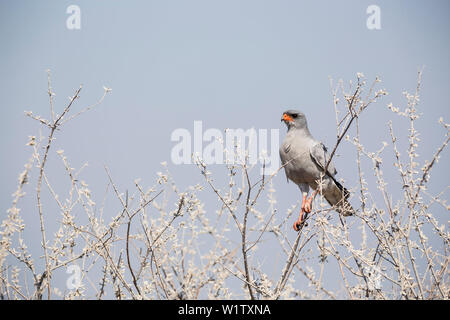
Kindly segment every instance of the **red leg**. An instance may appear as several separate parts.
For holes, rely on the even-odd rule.
[[[298,220],[294,222],[293,227],[295,231],[299,231],[301,227],[304,222],[303,218],[304,214],[304,213],[303,209],[301,212]]]
[[[303,194],[301,208],[302,211],[305,211],[305,204],[307,200],[307,193],[305,192],[303,192]]]
[[[301,209],[300,215],[297,221],[295,221],[293,227],[295,231],[299,231],[304,219],[304,213],[308,211],[305,210],[305,204],[307,201],[307,193],[303,193],[303,195]]]
[[[316,189],[309,198],[304,203],[304,210],[306,213],[310,213],[312,209],[312,203],[318,191]]]

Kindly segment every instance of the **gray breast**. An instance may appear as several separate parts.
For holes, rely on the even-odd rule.
[[[288,142],[284,142],[280,151],[280,154],[284,163],[286,163],[285,167],[286,175],[290,180],[297,184],[303,183],[307,183],[311,180],[311,176],[308,169],[308,165],[305,160],[309,155],[308,149],[304,147],[294,146]]]

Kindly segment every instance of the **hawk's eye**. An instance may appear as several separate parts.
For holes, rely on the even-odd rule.
[[[293,118],[297,118],[298,115],[297,114],[293,114],[292,116]]]

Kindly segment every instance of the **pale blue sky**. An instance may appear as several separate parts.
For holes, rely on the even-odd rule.
[[[286,130],[280,122],[281,112],[288,108],[301,109],[308,118],[312,135],[332,147],[335,140],[335,120],[328,78],[350,80],[360,71],[370,80],[379,75],[390,94],[360,119],[364,128],[362,138],[368,149],[377,150],[383,140],[388,141],[387,122],[394,117],[385,106],[390,102],[404,107],[403,90],[415,90],[417,69],[425,66],[420,108],[424,114],[418,128],[427,142],[418,152],[428,158],[441,143],[443,131],[436,122],[442,115],[448,122],[450,94],[450,26],[448,1],[250,1],[232,0],[222,1],[200,0],[178,1],[0,1],[0,107],[1,119],[0,144],[2,151],[0,162],[1,191],[0,212],[5,213],[17,184],[17,178],[29,156],[29,149],[25,147],[28,135],[38,135],[38,125],[23,115],[24,109],[48,117],[48,106],[46,69],[51,69],[56,106],[61,110],[80,83],[84,86],[77,109],[98,100],[105,84],[113,90],[102,106],[67,125],[55,142],[55,150],[62,147],[75,168],[88,161],[90,165],[85,171],[94,194],[100,198],[108,181],[102,165],[107,164],[121,188],[132,188],[134,179],[139,177],[151,184],[162,161],[168,161],[170,170],[182,187],[202,181],[197,169],[190,166],[173,166],[170,162],[170,133],[177,128],[193,129],[193,120],[202,120],[204,128],[279,128],[281,140]],[[335,161],[339,174],[352,184],[356,182],[354,148],[346,144]],[[301,196],[293,184],[286,184],[284,174],[274,180],[279,197],[280,215]],[[448,153],[444,153],[435,172],[435,192],[448,185]],[[381,7],[381,30],[368,30],[366,9],[371,3]],[[81,30],[68,30],[66,8],[75,3],[81,8]],[[55,158],[51,157],[48,163],[61,170]],[[397,122],[399,133],[407,123]]]

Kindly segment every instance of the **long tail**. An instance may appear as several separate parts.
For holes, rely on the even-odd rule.
[[[355,214],[355,211],[351,205],[347,200],[351,193],[340,183],[333,177],[331,177],[334,183],[331,184],[332,186],[323,192],[324,197],[331,206],[335,206],[335,210],[339,213],[345,216],[349,216]]]

